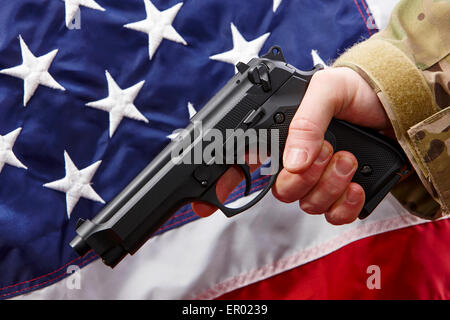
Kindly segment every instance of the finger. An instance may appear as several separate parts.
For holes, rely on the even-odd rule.
[[[351,153],[344,151],[340,151],[335,153],[320,179],[316,185],[304,198],[300,200],[300,205],[301,209],[310,214],[318,214],[326,212],[340,197],[346,190],[357,168],[357,160]]]
[[[359,184],[351,182],[345,193],[337,200],[325,214],[326,220],[330,223],[336,225],[348,224],[356,220],[364,205],[365,200],[365,196],[363,188]]]
[[[292,173],[283,169],[280,173],[272,189],[272,192],[275,197],[281,201],[288,203],[296,201],[304,197],[316,184],[319,180],[331,158],[333,149],[330,143],[324,141],[321,151],[318,157],[309,169],[300,174]]]
[[[241,169],[236,166],[231,166],[222,176],[218,181],[216,185],[216,193],[218,200],[223,204],[227,198],[233,191],[245,178],[243,173]],[[211,204],[204,202],[192,202],[192,209],[195,213],[201,217],[206,217],[210,215],[215,212],[218,208]],[[250,164],[249,166],[252,173],[254,171],[261,165],[257,164]]]
[[[331,72],[324,70],[319,72],[314,75],[299,108],[290,124],[285,150],[283,157],[283,163],[286,170],[292,173],[300,173],[310,167],[320,153],[326,130],[337,109],[339,109],[344,100],[343,96],[345,91],[340,89],[342,81],[337,81],[335,72]]]
[[[216,188],[216,194],[218,199],[222,204],[226,199],[227,197],[233,190],[242,180],[244,176],[242,172],[238,167],[232,166],[222,176],[217,183]],[[204,202],[192,202],[192,208],[195,213],[201,217],[206,217],[210,215],[216,211],[217,207],[208,203]]]

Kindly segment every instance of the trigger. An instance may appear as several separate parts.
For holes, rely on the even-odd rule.
[[[251,188],[251,177],[250,168],[247,163],[243,164],[237,164],[244,174],[245,178],[245,191],[244,195],[246,196],[249,195]]]

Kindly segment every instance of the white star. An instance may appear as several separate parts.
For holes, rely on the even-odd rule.
[[[84,6],[93,9],[102,11],[106,10],[93,0],[65,0],[65,23],[68,28],[70,24],[75,17],[76,14],[79,9],[80,6]]]
[[[64,178],[44,184],[44,187],[66,193],[66,205],[68,218],[70,219],[70,214],[80,198],[86,198],[90,200],[105,203],[105,202],[94,190],[91,185],[91,181],[102,161],[98,161],[91,165],[81,170],[76,167],[67,152],[64,150],[65,170],[66,174]]]
[[[273,12],[275,12],[281,3],[282,0],[273,0]]]
[[[148,0],[144,0],[145,7],[147,18],[144,20],[124,25],[124,27],[148,34],[149,38],[149,59],[151,60],[156,51],[163,39],[167,39],[187,46],[187,43],[177,32],[173,27],[172,23],[181,7],[184,4],[181,2],[164,11],[160,11],[154,6],[152,2]]]
[[[314,65],[321,64],[323,65],[325,69],[329,67],[328,66],[319,55],[317,50],[312,50],[311,53]]]
[[[195,115],[197,112],[194,107],[192,103],[190,102],[188,102],[188,107],[187,105],[189,115],[189,119],[190,119],[195,116]]]
[[[52,62],[58,51],[58,48],[40,57],[35,57],[24,41],[21,36],[19,36],[20,42],[21,52],[23,63],[18,66],[6,69],[0,70],[0,73],[6,74],[15,77],[20,78],[24,80],[24,91],[23,104],[25,107],[27,103],[34,94],[39,85],[43,85],[54,89],[65,90],[59,83],[55,81],[48,71]]]
[[[17,159],[12,150],[16,140],[20,133],[22,129],[20,127],[5,135],[4,136],[0,135],[0,172],[2,171],[4,164],[8,164],[20,168],[26,169],[28,168],[24,165]]]
[[[194,117],[197,112],[194,107],[192,103],[190,102],[189,101],[187,107],[189,115],[189,119],[193,119],[191,118]],[[181,130],[179,129],[175,129],[173,133],[167,136],[170,140],[175,140],[178,136],[179,135]]]
[[[126,117],[148,123],[148,119],[143,116],[134,105],[134,101],[145,82],[144,80],[126,89],[122,90],[117,84],[107,70],[105,71],[108,87],[108,97],[97,101],[87,103],[86,106],[87,106],[109,112],[109,135],[111,138],[115,131],[124,117]]]
[[[246,63],[253,58],[258,57],[259,53],[265,42],[270,35],[270,33],[267,33],[251,41],[247,41],[241,34],[233,23],[231,23],[231,28],[233,44],[233,49],[216,55],[210,56],[210,59],[226,62],[234,65],[235,66],[238,62],[242,62]],[[236,73],[237,71],[236,67],[235,69]]]
[[[167,138],[168,138],[172,141],[175,141],[181,132],[183,130],[177,129],[175,130],[174,130],[172,134],[168,135]]]

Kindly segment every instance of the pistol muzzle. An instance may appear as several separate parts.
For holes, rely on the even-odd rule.
[[[90,247],[80,236],[76,236],[70,243],[70,245],[76,252],[79,256],[83,256],[88,252],[89,252],[91,248]]]

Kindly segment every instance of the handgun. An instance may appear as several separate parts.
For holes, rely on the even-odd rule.
[[[185,138],[175,139],[171,142],[116,196],[91,220],[79,219],[76,229],[76,236],[69,245],[81,256],[92,250],[101,257],[104,263],[113,268],[128,254],[133,254],[181,207],[191,202],[206,202],[219,208],[226,216],[231,217],[248,209],[262,199],[272,186],[282,168],[281,163],[271,175],[268,182],[262,190],[247,203],[237,208],[224,205],[217,197],[216,188],[218,181],[231,166],[237,166],[242,172],[245,179],[245,196],[250,193],[252,176],[247,163],[234,163],[222,159],[228,154],[234,154],[239,146],[227,143],[229,138],[220,145],[219,152],[213,153],[210,160],[190,161],[194,156],[192,150],[205,150],[209,146],[204,136],[213,129],[226,136],[227,130],[233,130],[242,136],[251,130],[267,130],[266,140],[277,138],[277,149],[269,150],[271,154],[278,154],[278,160],[272,157],[270,161],[279,161],[284,149],[290,123],[299,107],[312,76],[324,67],[318,64],[311,71],[302,71],[287,63],[279,46],[273,46],[267,53],[246,63],[240,61],[236,66],[237,72],[191,120],[189,125],[183,130]],[[354,125],[344,121],[332,119],[324,138],[332,144],[334,151],[345,150],[354,154],[358,161],[358,168],[352,180],[363,187],[365,194],[365,204],[358,218],[367,217],[405,173],[408,162],[402,150],[396,142],[373,130]],[[199,134],[193,123],[201,123],[203,133]],[[175,153],[179,161],[172,161]]]

